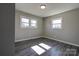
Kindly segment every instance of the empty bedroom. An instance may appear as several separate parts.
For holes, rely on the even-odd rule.
[[[15,3],[15,56],[78,56],[79,54],[79,3]]]

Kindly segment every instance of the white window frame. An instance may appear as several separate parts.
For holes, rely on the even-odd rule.
[[[57,19],[53,19],[52,22],[52,28],[55,29],[61,29],[62,27],[62,18],[55,18]]]

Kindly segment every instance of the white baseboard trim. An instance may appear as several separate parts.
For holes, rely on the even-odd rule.
[[[28,40],[34,39],[42,37],[54,40],[64,43],[71,45],[73,45],[79,47],[79,45],[77,44],[72,43],[70,42],[64,41],[57,39],[49,37],[41,36],[37,37],[33,37],[24,39],[19,40],[15,40],[15,42],[18,42]]]
[[[56,39],[48,37],[43,37],[46,38],[58,41],[64,43],[75,46],[79,47],[79,45],[77,44],[76,44],[69,42]]]
[[[15,42],[19,42],[22,41],[34,39],[42,37],[43,36],[38,36],[40,37],[34,37],[23,39],[16,39]]]

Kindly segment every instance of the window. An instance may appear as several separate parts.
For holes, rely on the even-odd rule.
[[[60,29],[62,24],[62,18],[58,18],[52,21],[52,25],[53,29]]]
[[[37,21],[35,20],[28,19],[24,16],[22,16],[21,19],[20,24],[22,29],[23,28],[28,28],[26,27],[31,28],[37,28]]]
[[[31,27],[37,28],[35,27],[37,27],[37,21],[35,20],[31,20],[31,24],[30,22]]]
[[[24,28],[29,27],[29,19],[23,18],[21,18],[21,27]]]

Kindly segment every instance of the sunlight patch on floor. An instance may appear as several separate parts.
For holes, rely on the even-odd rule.
[[[39,44],[39,45],[47,50],[49,50],[51,47],[49,45],[42,43]]]
[[[45,51],[45,50],[37,45],[30,47],[39,55],[43,54]]]

